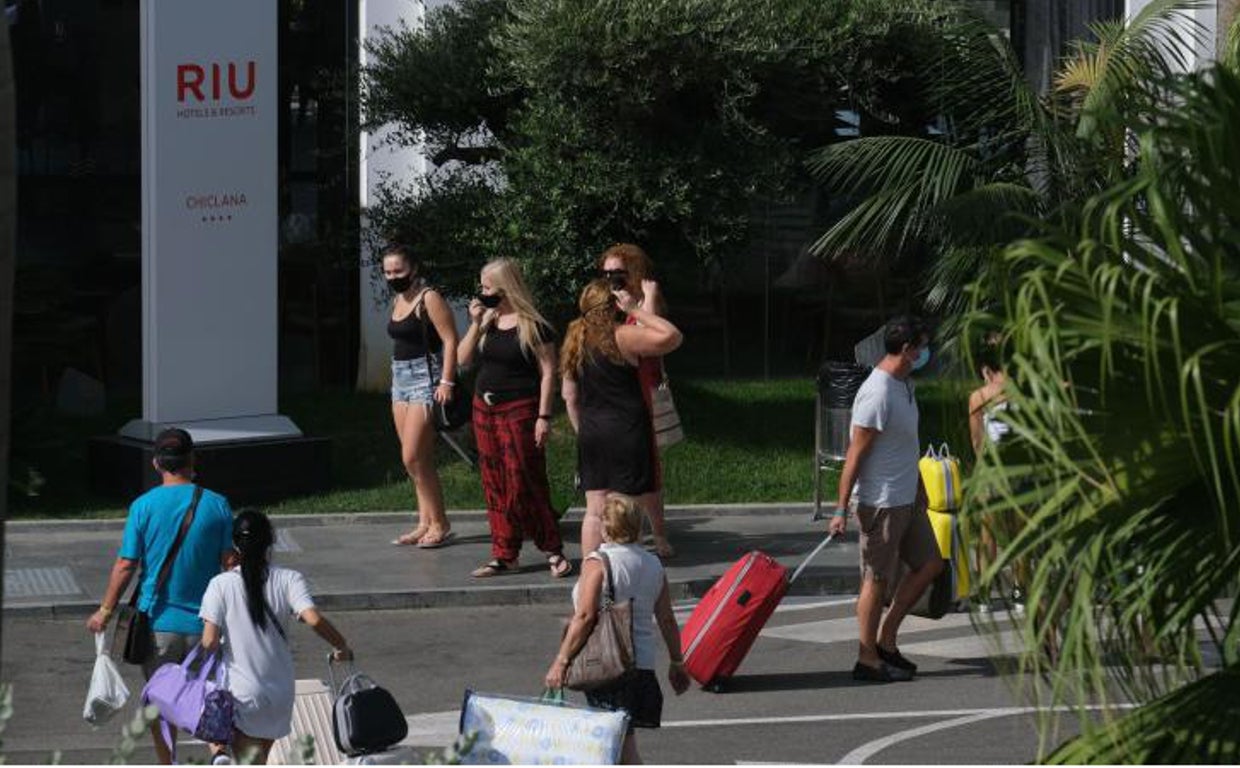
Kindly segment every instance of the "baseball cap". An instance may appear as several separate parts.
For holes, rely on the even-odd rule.
[[[156,438],[154,444],[154,453],[157,458],[180,458],[188,456],[193,450],[193,441],[190,435],[186,430],[178,428],[168,428],[161,431]]]

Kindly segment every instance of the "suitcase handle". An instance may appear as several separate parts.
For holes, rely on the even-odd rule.
[[[810,563],[833,539],[834,534],[828,536],[814,548],[804,560],[796,569],[790,577],[788,581],[789,584],[793,583]]]
[[[340,691],[336,684],[333,665],[337,663],[346,663],[344,662],[336,662],[333,657],[334,651],[327,653],[326,658],[330,685],[333,697],[337,696]],[[351,677],[356,674],[354,659],[348,660],[349,672],[345,679],[346,681]]]

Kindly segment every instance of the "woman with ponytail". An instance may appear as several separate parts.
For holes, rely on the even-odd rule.
[[[233,524],[233,541],[239,564],[212,579],[203,598],[200,615],[205,624],[201,643],[206,651],[216,650],[223,638],[223,660],[228,687],[235,700],[233,752],[240,758],[263,765],[274,741],[290,733],[295,690],[294,666],[288,636],[288,617],[295,616],[333,647],[333,659],[341,661],[353,658],[345,638],[316,608],[302,573],[270,564],[270,552],[276,536],[268,516],[249,509],[238,514]],[[215,761],[227,762],[219,753]]]
[[[586,285],[579,300],[580,317],[569,324],[561,356],[562,393],[571,423],[578,436],[578,471],[586,498],[586,513],[582,524],[581,541],[583,557],[598,548],[603,538],[602,512],[608,493],[615,492],[637,497],[655,491],[656,483],[653,430],[638,371],[641,358],[666,356],[681,344],[681,332],[665,318],[642,308],[626,288],[613,289],[607,280],[595,280]]]

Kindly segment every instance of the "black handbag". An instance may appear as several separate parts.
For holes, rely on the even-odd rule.
[[[472,422],[472,393],[458,375],[452,399],[447,403],[440,403],[432,399],[431,412],[436,428],[442,431],[453,431]],[[429,349],[427,330],[427,318],[419,313],[418,318],[421,325],[428,377],[432,374],[432,361]],[[432,381],[432,392],[436,386],[436,382]],[[424,299],[421,308],[425,309]],[[413,311],[417,312],[419,308],[415,307]]]
[[[375,684],[368,676],[352,671],[337,690],[336,686],[331,654],[328,658],[329,678],[336,697],[332,707],[333,736],[339,749],[350,757],[383,751],[402,741],[408,734],[407,722],[399,706],[389,692]]]
[[[125,662],[136,665],[143,665],[155,651],[155,643],[148,613],[137,608],[138,599],[141,587],[141,577],[133,589],[128,604],[121,609],[118,616],[115,638],[124,638],[122,657]],[[176,538],[170,548],[161,566],[153,594],[157,597],[169,577],[172,565],[191,525],[202,494],[202,486],[195,486],[191,503],[184,517]]]

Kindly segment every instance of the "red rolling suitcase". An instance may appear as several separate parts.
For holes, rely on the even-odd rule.
[[[761,630],[786,593],[789,586],[810,562],[832,539],[829,535],[807,557],[789,578],[785,568],[768,555],[759,551],[752,551],[740,559],[708,590],[694,610],[682,630],[681,643],[687,673],[706,687],[718,690],[723,680],[733,675]]]

